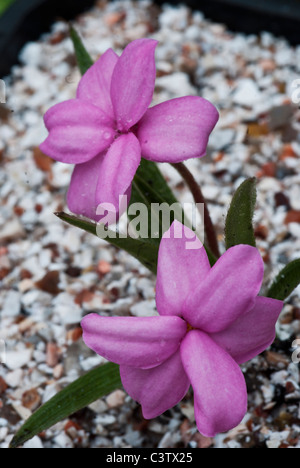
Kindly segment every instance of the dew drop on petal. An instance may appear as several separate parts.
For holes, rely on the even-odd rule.
[[[111,138],[111,133],[109,132],[105,132],[103,136],[105,140],[110,140]]]

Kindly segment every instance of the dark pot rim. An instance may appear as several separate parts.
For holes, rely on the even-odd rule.
[[[158,5],[165,3],[174,4],[185,4],[193,9],[203,12],[207,18],[217,22],[226,24],[229,30],[241,32],[248,34],[258,34],[263,30],[285,38],[293,45],[300,44],[300,0],[261,0],[257,2],[250,0],[185,0],[155,0]],[[13,65],[18,63],[19,52],[26,42],[37,40],[43,32],[47,32],[54,21],[59,17],[70,20],[80,13],[94,5],[95,0],[18,0],[10,6],[0,19],[0,55],[2,59],[0,63],[0,77],[7,75]]]

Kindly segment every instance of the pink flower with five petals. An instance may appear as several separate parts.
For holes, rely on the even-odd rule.
[[[69,208],[73,213],[86,216],[97,221],[102,217],[96,214],[97,207],[101,204],[112,204],[118,214],[119,198],[126,194],[130,198],[132,181],[141,161],[141,157],[152,161],[176,163],[191,158],[205,156],[209,136],[218,121],[218,112],[211,103],[201,97],[189,96],[168,101],[148,109],[153,97],[156,76],[155,53],[157,41],[149,39],[140,39],[129,44],[120,57],[111,48],[88,70],[79,83],[76,99],[57,104],[47,112],[44,119],[50,135],[41,146],[41,150],[55,160],[76,165],[73,174],[67,198]]]
[[[236,427],[243,419],[247,411],[247,391],[244,377],[239,365],[252,359],[268,348],[275,339],[275,326],[283,306],[281,301],[258,296],[263,281],[264,269],[263,261],[257,249],[246,245],[239,245],[229,249],[211,269],[205,249],[200,242],[197,250],[186,250],[186,241],[191,242],[193,233],[176,221],[162,240],[159,252],[156,302],[159,316],[143,318],[131,317],[102,317],[96,314],[87,315],[82,321],[83,339],[88,346],[100,355],[120,365],[120,372],[123,385],[128,394],[142,405],[143,414],[146,419],[155,418],[180,402],[192,384],[194,392],[195,417],[199,431],[208,438]]]

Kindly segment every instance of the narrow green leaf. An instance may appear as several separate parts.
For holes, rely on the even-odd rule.
[[[141,204],[147,208],[148,218],[144,220],[144,224],[147,223],[148,230],[144,233],[151,243],[159,244],[163,235],[169,228],[175,219],[184,220],[184,216],[182,208],[178,202],[171,205],[163,200],[158,193],[153,190],[151,186],[138,176],[136,176],[133,183],[131,203],[128,209],[128,216],[132,221],[135,217],[136,213],[132,216],[130,214],[130,210],[132,210],[135,203]]]
[[[107,236],[105,240],[116,247],[124,250],[142,263],[147,268],[156,275],[157,270],[158,250],[159,246],[152,243],[147,239],[135,239],[128,236],[126,238],[119,234],[107,229]],[[56,214],[60,219],[71,225],[79,228],[87,232],[97,236],[97,224],[62,212]]]
[[[70,36],[73,42],[74,47],[78,64],[78,66],[82,75],[84,75],[89,68],[94,64],[94,62],[87,51],[79,35],[76,30],[72,27],[70,29]]]
[[[206,251],[211,267],[213,267],[216,263],[218,260],[206,246],[205,244],[204,247]]]
[[[300,283],[300,259],[299,259],[292,262],[285,267],[279,274],[274,281],[270,288],[268,292],[268,297],[271,298],[283,301],[286,300],[299,285]]]
[[[142,159],[141,164],[133,181],[132,192],[130,203],[128,210],[128,216],[131,220],[135,218],[135,212],[132,216],[130,211],[136,203],[140,203],[147,207],[148,213],[148,219],[146,220],[148,227],[147,234],[149,239],[152,243],[159,244],[163,235],[169,228],[175,219],[191,227],[190,223],[186,219],[181,205],[176,199],[174,195],[159,169],[155,163]]]
[[[152,162],[143,159],[137,172],[133,182],[132,193],[129,208],[129,219],[133,219],[135,217],[130,215],[130,210],[133,205],[139,202],[148,208],[148,238],[155,243],[159,243],[165,231],[168,230],[175,218],[182,220],[184,219],[182,208],[177,209],[175,216],[172,212],[169,220],[167,220],[167,225],[162,225],[162,218],[160,215],[159,209],[163,209],[163,205],[165,204],[167,214],[170,213],[170,207],[179,206],[179,204],[168,185],[156,164]],[[157,226],[157,235],[153,237],[153,233],[151,230],[155,223]]]
[[[16,1],[14,0],[1,0],[0,9],[0,16]]]
[[[151,188],[153,193],[157,193],[157,198],[170,205],[178,202],[162,174],[156,163],[143,159],[137,172],[136,176]]]
[[[157,164],[144,159],[142,159],[142,162],[134,179],[131,199],[129,207],[136,203],[144,203],[148,208],[149,217],[148,220],[149,228],[148,232],[149,240],[156,244],[160,243],[162,235],[169,227],[175,219],[183,223],[188,227],[191,228],[191,223],[186,217],[183,210],[163,176]],[[160,225],[159,233],[158,237],[151,239],[151,217],[155,219],[159,216],[158,211],[153,209],[153,204],[157,204],[161,205],[166,204],[170,207],[175,207],[175,212],[171,212],[170,223],[167,219],[167,225]],[[205,247],[211,266],[212,266],[216,263],[217,259],[206,246]],[[129,215],[130,220],[135,217]],[[176,203],[179,208],[176,208]]]
[[[41,432],[49,428],[100,398],[110,393],[119,388],[122,388],[119,371],[119,366],[109,363],[91,371],[68,386],[46,403],[27,420],[12,440],[10,447],[15,448],[20,446]]]
[[[253,219],[257,196],[256,187],[256,178],[252,178],[246,180],[238,189],[235,194],[232,201],[227,217],[225,230],[226,248],[228,249],[236,245],[244,244],[256,247],[256,243],[253,225]]]

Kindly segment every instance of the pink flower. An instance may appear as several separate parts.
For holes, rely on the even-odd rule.
[[[98,221],[101,216],[96,216],[96,209],[101,204],[112,204],[118,213],[119,197],[125,195],[130,197],[132,181],[141,161],[141,157],[152,161],[173,163],[205,155],[209,136],[218,120],[218,112],[212,104],[200,97],[190,96],[172,100],[148,109],[152,99],[155,85],[156,71],[154,55],[157,41],[149,39],[142,39],[129,43],[120,58],[111,48],[91,67],[80,81],[76,99],[60,103],[49,110],[45,116],[45,123],[50,135],[41,146],[42,151],[57,161],[76,165],[68,194],[68,206],[71,211]]]
[[[186,239],[191,240],[191,231],[176,221],[162,240],[159,253],[157,287],[157,306],[160,316],[147,318],[127,317],[101,317],[95,314],[88,315],[82,320],[83,338],[86,344],[97,353],[109,360],[119,364],[123,386],[130,396],[141,404],[145,419],[155,418],[181,401],[192,384],[194,390],[196,423],[200,432],[207,437],[212,437],[221,432],[226,432],[239,424],[247,412],[247,391],[244,377],[238,365],[252,359],[270,346],[275,339],[275,325],[283,306],[282,302],[258,296],[263,281],[264,267],[259,251],[253,247],[241,245],[232,248],[223,255],[212,269],[200,240],[198,250],[186,250],[185,245]]]
[[[239,424],[247,412],[247,391],[245,381],[239,365],[252,359],[270,346],[275,339],[275,325],[283,306],[283,302],[258,296],[263,281],[264,265],[258,250],[250,246],[242,245],[230,248],[211,269],[205,250],[200,242],[198,250],[187,250],[185,244],[187,239],[191,242],[192,232],[176,221],[162,240],[159,253],[157,287],[157,306],[160,316],[147,318],[125,317],[104,317],[94,314],[86,316],[82,322],[84,342],[94,351],[119,365],[123,385],[130,396],[141,404],[145,419],[155,418],[181,401],[192,384],[194,392],[196,421],[199,431],[207,437],[214,437],[217,433],[226,432]]]

